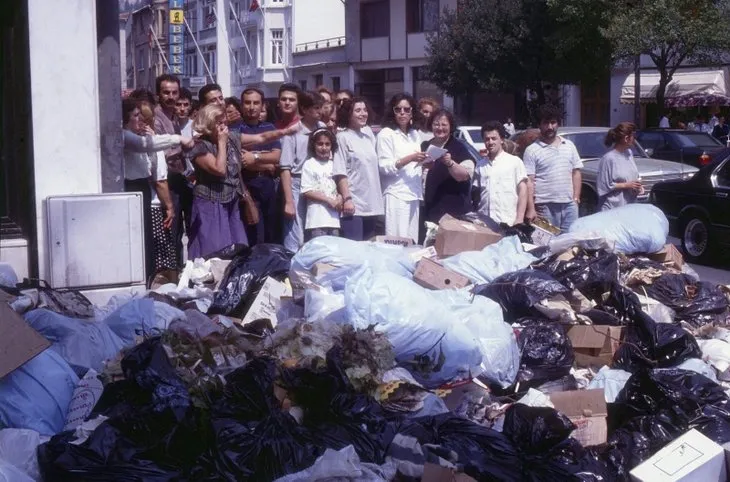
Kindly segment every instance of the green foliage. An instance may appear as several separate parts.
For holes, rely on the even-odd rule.
[[[564,8],[562,0],[555,0],[554,5],[548,0],[461,0],[457,11],[444,11],[438,32],[429,38],[428,51],[430,58],[427,70],[432,81],[450,95],[469,94],[479,89],[492,90],[516,90],[531,88],[542,94],[542,82],[561,83],[575,83],[594,80],[607,71],[610,63],[609,44],[599,31],[605,21],[601,12],[587,7],[577,0],[567,0]],[[564,14],[567,7],[568,13],[575,12],[576,16]]]

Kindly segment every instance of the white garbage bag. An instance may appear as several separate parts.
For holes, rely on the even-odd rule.
[[[367,263],[350,277],[346,285],[345,298],[348,320],[356,329],[364,329],[371,325],[387,335],[394,348],[397,362],[408,369],[420,383],[428,388],[433,388],[456,379],[466,379],[479,375],[506,387],[514,382],[519,366],[520,355],[515,336],[510,326],[504,322],[501,307],[489,299],[457,290],[432,291],[419,286],[411,280],[386,271],[378,271]]]
[[[488,283],[500,276],[507,273],[524,269],[537,260],[533,255],[524,251],[522,244],[516,236],[510,236],[484,248],[480,251],[469,251],[457,254],[444,260],[443,264],[446,268],[466,276],[472,282],[476,284]]]
[[[714,339],[706,340],[698,339],[697,342],[702,352],[703,359],[708,361],[714,367],[717,372],[717,379],[724,381],[730,381],[730,343],[719,339]]]
[[[569,232],[574,234],[583,232],[600,233],[610,243],[614,243],[616,251],[626,254],[643,253],[653,253],[662,249],[667,240],[669,225],[667,218],[659,208],[649,204],[632,204],[580,218],[571,225]]]
[[[603,366],[599,371],[586,389],[598,389],[603,388],[604,390],[605,401],[608,403],[614,403],[618,395],[632,375],[630,372],[618,369],[611,369],[607,366]]]
[[[33,430],[8,428],[0,430],[0,459],[8,463],[13,466],[31,480],[40,480],[40,472],[37,457],[37,447],[42,443],[46,442],[50,438],[40,436],[40,434]],[[2,468],[0,468],[0,473],[2,473]]]

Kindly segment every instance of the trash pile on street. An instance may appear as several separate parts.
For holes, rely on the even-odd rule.
[[[4,281],[0,294],[0,481],[126,480],[167,481],[247,480],[291,482],[329,480],[374,481],[567,480],[682,480],[725,481],[730,443],[730,288],[702,282],[667,240],[668,220],[653,206],[633,205],[581,219],[565,235],[526,225],[506,230],[474,217],[444,219],[430,230],[426,248],[400,238],[383,237],[365,243],[330,237],[315,238],[294,254],[277,245],[232,246],[206,259],[189,261],[179,283],[153,287],[145,296],[112,299],[107,306],[94,306],[78,292]]]

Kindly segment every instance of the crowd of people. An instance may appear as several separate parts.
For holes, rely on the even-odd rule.
[[[408,93],[395,94],[387,105],[378,126],[372,126],[374,115],[369,101],[346,90],[334,93],[323,87],[307,92],[292,84],[281,85],[276,102],[269,102],[258,88],[246,88],[239,97],[225,97],[220,86],[211,83],[200,89],[197,102],[173,74],[158,77],[155,94],[140,88],[123,100],[125,171],[125,190],[142,194],[145,213],[144,223],[147,273],[179,269],[183,258],[183,234],[188,234],[187,258],[204,257],[232,244],[280,243],[293,252],[314,237],[326,235],[364,241],[380,234],[423,241],[425,221],[436,223],[446,214],[458,217],[473,211],[509,227],[540,216],[565,231],[578,216],[582,162],[574,145],[557,134],[561,111],[547,104],[539,110],[539,137],[521,145],[508,141],[513,122],[487,121],[480,130],[486,147],[479,155],[454,136],[457,126],[454,114],[429,98],[417,100]],[[629,202],[638,190],[630,165],[630,133],[621,125],[610,132],[612,149],[603,161],[599,190],[607,207]]]
[[[725,116],[718,111],[713,112],[709,117],[699,112],[693,120],[689,121],[681,115],[675,115],[671,110],[667,110],[661,118],[659,124],[659,128],[676,128],[699,132],[703,132],[711,135],[723,143],[727,143],[730,137],[730,125],[727,124]]]

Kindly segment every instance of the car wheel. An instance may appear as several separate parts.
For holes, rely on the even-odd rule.
[[[579,207],[579,216],[582,217],[597,213],[598,208],[598,200],[596,194],[590,190],[584,189],[581,194],[581,201]]]
[[[712,251],[712,240],[709,222],[702,215],[692,214],[683,218],[681,237],[681,243],[686,258],[690,261],[694,262],[707,260]]]

